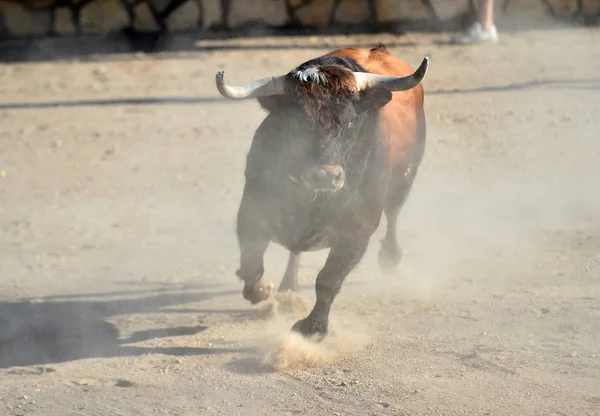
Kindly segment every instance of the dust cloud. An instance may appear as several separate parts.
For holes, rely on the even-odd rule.
[[[262,367],[278,372],[304,368],[320,366],[357,353],[364,349],[368,345],[370,338],[366,327],[351,319],[344,319],[342,315],[331,316],[330,321],[330,332],[324,339],[312,338],[306,338],[299,334],[290,330],[296,321],[305,317],[312,308],[312,303],[301,294],[289,291],[273,294],[259,310],[260,326],[260,336],[256,345],[258,352],[257,359]]]
[[[312,338],[306,338],[295,332],[291,332],[290,328],[294,321],[279,315],[270,319],[266,324],[265,334],[259,347],[263,365],[271,368],[276,371],[287,371],[296,369],[320,366],[359,353],[369,344],[370,338],[366,328],[354,323],[343,322],[339,317],[330,317],[330,325],[331,331],[322,341]]]
[[[307,300],[297,293],[289,291],[281,293],[280,292],[273,294],[261,311],[261,315],[266,318],[276,318],[282,315],[300,315],[307,314],[311,308]]]

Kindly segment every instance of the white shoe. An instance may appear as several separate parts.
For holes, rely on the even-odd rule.
[[[452,37],[450,41],[451,43],[466,44],[494,43],[497,43],[499,38],[497,32],[495,25],[494,25],[487,31],[483,31],[481,26],[477,21],[463,34],[456,35]]]

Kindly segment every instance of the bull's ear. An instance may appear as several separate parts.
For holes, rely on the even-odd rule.
[[[262,108],[270,113],[274,113],[275,112],[282,107],[283,101],[285,97],[284,95],[273,95],[269,96],[265,96],[257,98],[257,100]]]
[[[378,88],[373,88],[361,92],[360,97],[358,101],[355,105],[355,109],[358,114],[371,111],[376,111],[383,107],[391,100],[392,96],[392,92],[386,89]]]

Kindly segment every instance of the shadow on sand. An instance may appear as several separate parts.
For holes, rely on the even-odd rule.
[[[0,368],[39,365],[77,360],[87,358],[134,356],[151,353],[181,356],[218,354],[250,351],[242,348],[164,347],[143,347],[127,345],[151,339],[195,334],[205,330],[207,326],[197,325],[178,327],[155,328],[136,332],[125,339],[121,338],[117,327],[106,320],[113,316],[152,313],[171,314],[180,312],[169,307],[202,301],[218,297],[239,294],[239,291],[214,291],[209,287],[197,285],[178,287],[176,292],[166,288],[132,291],[123,291],[93,294],[85,294],[63,297],[51,296],[46,298],[16,302],[0,302]],[[197,312],[194,308],[184,312]],[[105,299],[116,296],[120,299]],[[204,309],[207,314],[213,311]]]
[[[234,360],[226,366],[229,370],[243,374],[253,374],[269,372],[256,357],[257,351],[253,348],[229,348],[177,346],[169,347],[143,347],[130,344],[161,338],[195,335],[207,329],[205,325],[173,326],[168,324],[168,316],[176,314],[211,315],[229,315],[235,319],[253,320],[262,318],[261,309],[216,309],[188,307],[183,306],[220,297],[241,295],[241,290],[218,290],[218,285],[166,285],[162,282],[147,282],[147,288],[141,287],[135,290],[119,290],[97,293],[88,293],[59,296],[55,295],[16,302],[0,302],[0,369],[15,367],[38,366],[90,358],[108,358],[154,354],[185,356],[243,353],[245,357]],[[133,333],[126,338],[122,337],[116,325],[110,322],[110,318],[152,313],[161,315],[162,327],[145,329]],[[314,283],[299,285],[300,292],[314,290]],[[144,285],[143,282],[124,282],[128,284]],[[346,286],[353,286],[357,282],[346,282]],[[36,373],[35,369],[21,370]],[[45,367],[38,367],[41,372]]]
[[[404,21],[359,25],[336,25],[324,28],[268,27],[254,22],[235,29],[207,31],[190,30],[173,33],[167,32],[140,32],[125,30],[101,36],[48,37],[29,39],[9,39],[0,41],[0,62],[24,62],[51,61],[67,59],[97,60],[116,59],[137,53],[162,54],[235,50],[254,50],[329,49],[333,46],[323,39],[324,36],[373,35],[388,33],[399,35],[407,32],[440,30],[462,27],[467,16],[459,16],[439,25],[435,29],[427,19],[415,21]],[[387,47],[414,46],[412,42],[400,41],[386,42]],[[350,40],[345,44],[336,44],[335,47],[357,47],[356,40]],[[310,41],[309,37],[321,38],[319,42]],[[276,41],[283,38],[287,38],[285,42]]]

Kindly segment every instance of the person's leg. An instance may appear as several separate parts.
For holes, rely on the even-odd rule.
[[[451,42],[464,44],[473,43],[494,43],[498,41],[497,31],[494,22],[493,12],[494,10],[494,4],[493,0],[479,0],[477,6],[477,21],[465,33],[451,37]]]
[[[494,9],[494,0],[481,0],[479,3],[479,9],[478,13],[479,19],[478,19],[483,31],[488,32],[493,29],[494,25],[493,13]]]

